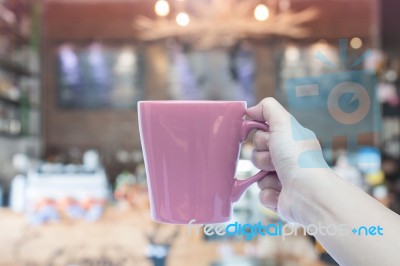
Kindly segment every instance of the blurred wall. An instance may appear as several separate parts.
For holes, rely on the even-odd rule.
[[[396,0],[382,0],[381,8],[382,14],[381,18],[382,38],[382,45],[384,50],[399,57],[400,54],[400,33],[399,29],[400,23],[400,18],[399,14],[400,6],[400,1]]]

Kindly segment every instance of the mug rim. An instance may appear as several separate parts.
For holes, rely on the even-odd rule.
[[[150,103],[157,104],[221,104],[236,103],[247,104],[247,102],[246,101],[232,100],[233,101],[225,100],[179,100],[140,100],[142,101],[138,101],[138,104]]]

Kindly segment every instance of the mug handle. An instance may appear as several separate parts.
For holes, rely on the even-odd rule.
[[[261,171],[255,175],[247,179],[243,180],[239,180],[235,178],[231,195],[231,199],[233,203],[234,202],[238,201],[246,189],[252,184],[260,180],[271,172]],[[256,130],[257,129],[265,131],[269,131],[269,127],[268,124],[261,122],[250,120],[244,120],[242,124],[241,131],[241,137],[240,141],[243,142],[245,141],[252,130]]]

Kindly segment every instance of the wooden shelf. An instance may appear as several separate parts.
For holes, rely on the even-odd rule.
[[[30,76],[34,75],[30,70],[23,66],[16,63],[10,61],[10,60],[3,58],[0,57],[0,68],[2,68],[8,71],[21,76]]]
[[[15,29],[10,26],[0,22],[0,36],[3,38],[10,38],[17,46],[20,45],[28,45],[30,41],[28,37],[23,36],[16,31]]]
[[[9,98],[5,96],[0,95],[0,101],[3,102],[17,106],[21,105],[20,104],[20,101],[18,100],[14,100]]]
[[[29,37],[25,36],[24,36],[18,31],[19,21],[14,22],[16,23],[11,24],[2,17],[0,15],[0,35],[2,38],[7,37],[5,38],[10,38],[15,44],[20,45],[20,44],[24,45],[29,44]],[[0,4],[0,5],[4,6],[2,7],[15,15],[15,17],[21,16],[22,13],[29,13],[29,6],[26,6],[26,3],[21,2],[17,1],[7,1],[10,3],[4,4]]]
[[[24,135],[20,134],[14,135],[8,133],[0,132],[0,138],[6,138],[15,139],[20,138]]]

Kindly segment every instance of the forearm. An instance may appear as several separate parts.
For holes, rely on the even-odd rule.
[[[338,177],[329,169],[319,170],[313,169],[313,171],[304,171],[305,175],[295,179],[294,183],[296,187],[294,197],[296,204],[295,219],[305,226],[312,224],[324,226],[325,230],[330,225],[332,229],[341,226],[347,228],[347,233],[341,232],[330,234],[318,232],[315,236],[340,265],[392,265],[400,260],[400,253],[396,248],[400,239],[400,217],[362,191]],[[377,227],[370,233],[363,229],[355,233],[350,230],[359,228],[364,225],[368,230],[371,226]],[[378,226],[383,229],[378,231]]]

